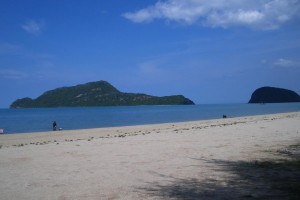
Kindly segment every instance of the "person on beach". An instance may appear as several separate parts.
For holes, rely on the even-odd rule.
[[[56,131],[57,127],[57,124],[55,120],[52,125],[53,127],[53,131]]]

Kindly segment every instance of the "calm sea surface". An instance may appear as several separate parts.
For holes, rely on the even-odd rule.
[[[179,122],[195,120],[201,120],[222,118],[223,114],[232,117],[266,114],[300,111],[300,103],[286,103],[282,104],[266,104],[262,105],[258,104],[226,104],[204,105],[174,106],[141,106],[107,107],[95,107],[73,108],[46,108],[24,109],[0,109],[0,129],[4,129],[5,134],[32,132],[49,131],[52,129],[52,122],[56,121],[58,125],[58,128],[63,128],[64,130],[109,127],[158,123],[175,122]]]

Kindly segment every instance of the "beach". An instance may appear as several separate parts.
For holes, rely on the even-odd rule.
[[[250,199],[287,199],[299,195],[294,189],[299,188],[300,172],[299,168],[300,142],[300,112],[209,120],[121,127],[60,131],[53,131],[49,132],[0,135],[0,189],[1,199],[55,199],[59,200],[78,199]]]

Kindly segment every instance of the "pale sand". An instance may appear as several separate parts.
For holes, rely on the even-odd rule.
[[[126,127],[107,128],[39,133],[7,135],[0,135],[0,199],[6,200],[15,199],[47,199],[51,200],[76,199],[229,199],[258,198],[285,199],[284,193],[274,189],[262,174],[259,163],[265,160],[289,159],[286,154],[297,153],[286,150],[290,145],[300,144],[300,112],[292,113],[213,120]],[[274,172],[273,176],[278,176],[278,172]],[[248,167],[252,167],[251,173]]]

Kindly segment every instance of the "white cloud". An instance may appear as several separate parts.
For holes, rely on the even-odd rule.
[[[19,52],[22,49],[21,46],[13,44],[7,43],[0,43],[0,54],[11,54]]]
[[[150,22],[156,19],[162,19],[191,25],[192,24],[199,23],[206,26],[213,27],[223,27],[225,28],[233,26],[244,26],[256,29],[275,29],[280,27],[280,26],[288,21],[299,17],[300,9],[300,0],[211,0],[207,1],[203,0],[168,0],[164,1],[159,1],[153,5],[134,12],[128,12],[122,15],[126,18],[137,23],[146,22]]]
[[[275,67],[276,66],[288,68],[289,67],[294,67],[300,65],[298,64],[300,63],[295,61],[282,58],[279,59],[274,62]]]
[[[100,13],[100,14],[105,15],[109,14],[109,11],[105,10],[101,10]]]
[[[5,70],[0,70],[0,77],[5,78],[3,79],[18,80],[23,79],[28,77],[29,76],[25,73],[20,71],[8,69],[3,69]]]
[[[25,22],[22,26],[22,27],[26,32],[30,34],[37,35],[41,34],[45,26],[45,22],[42,20],[37,21],[35,20],[29,20]]]
[[[164,74],[164,70],[160,67],[161,63],[157,61],[148,61],[141,63],[138,65],[138,69],[141,74],[148,76],[158,76]]]

